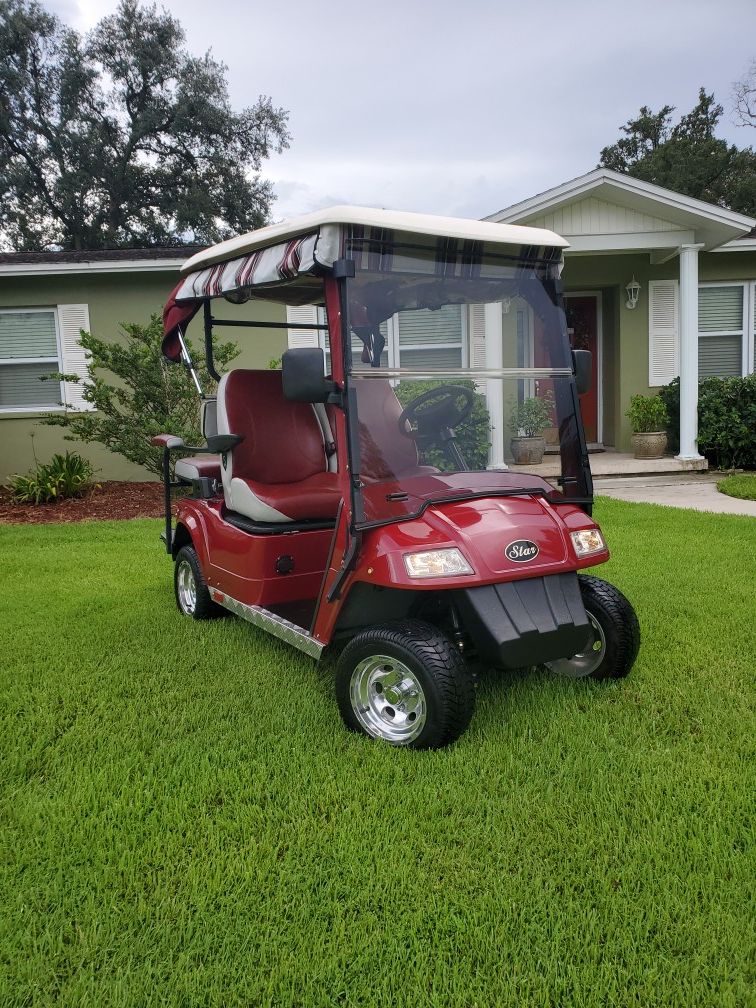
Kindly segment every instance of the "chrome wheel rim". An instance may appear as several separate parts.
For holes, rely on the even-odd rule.
[[[355,668],[350,681],[350,701],[355,715],[362,726],[370,736],[382,739],[396,745],[407,745],[420,735],[426,722],[427,712],[426,698],[419,679],[407,665],[393,657],[382,655],[375,655],[362,660]]]
[[[569,658],[559,659],[546,663],[546,667],[559,674],[572,678],[580,678],[590,675],[598,669],[605,656],[606,650],[606,637],[600,624],[592,614],[588,612],[588,618],[592,633],[592,638],[585,650]]]
[[[178,566],[177,575],[177,591],[180,608],[186,614],[191,615],[195,612],[197,601],[197,588],[194,573],[190,564],[187,560],[181,560]]]

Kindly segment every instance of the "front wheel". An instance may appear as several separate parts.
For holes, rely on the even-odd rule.
[[[422,749],[440,748],[453,742],[464,732],[472,717],[475,701],[473,680],[459,652],[445,635],[432,625],[416,620],[403,620],[364,630],[353,638],[339,657],[336,672],[336,694],[340,713],[347,727],[356,732],[400,746]]]
[[[585,650],[569,658],[560,659],[546,663],[546,667],[555,672],[573,678],[590,677],[597,680],[618,679],[626,677],[634,664],[640,645],[640,632],[638,620],[631,603],[616,587],[598,578],[590,576],[580,576],[581,593],[591,628],[592,636]]]

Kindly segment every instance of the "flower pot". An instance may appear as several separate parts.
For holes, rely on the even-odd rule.
[[[527,465],[538,464],[542,461],[546,444],[545,438],[542,436],[537,437],[516,437],[512,438],[510,444],[513,457],[515,464],[522,465]]]
[[[555,447],[559,445],[559,431],[557,426],[550,426],[544,429],[543,434],[547,448]]]
[[[635,458],[642,459],[655,459],[662,458],[667,445],[667,434],[663,431],[654,432],[634,433],[632,436],[632,444]]]

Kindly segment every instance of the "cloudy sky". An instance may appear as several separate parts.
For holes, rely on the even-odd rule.
[[[189,48],[197,54],[208,49],[227,66],[232,101],[238,109],[263,92],[290,112],[292,149],[266,163],[265,174],[275,182],[278,199],[273,212],[277,219],[340,202],[472,217],[484,216],[595,167],[602,147],[617,140],[619,129],[644,103],[656,110],[667,103],[689,112],[702,84],[726,107],[719,134],[740,146],[756,146],[756,131],[733,125],[730,88],[756,56],[756,2],[752,0],[538,0],[434,0],[380,0],[376,3],[231,0],[168,0],[163,4],[184,23]],[[72,26],[84,32],[117,6],[116,0],[42,0]]]

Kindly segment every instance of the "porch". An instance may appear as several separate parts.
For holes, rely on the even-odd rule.
[[[695,471],[699,472],[707,470],[708,464],[706,458],[682,459],[669,455],[659,459],[637,459],[630,453],[608,449],[600,452],[590,452],[590,465],[594,478],[643,476],[651,474],[662,475]],[[510,471],[535,474],[547,479],[558,477],[561,473],[560,460],[557,454],[545,456],[542,464],[520,466],[512,464],[508,466]]]
[[[706,468],[697,446],[698,377],[746,374],[753,370],[756,323],[756,285],[752,278],[754,242],[749,237],[755,221],[739,214],[606,169],[602,167],[490,216],[486,220],[550,228],[568,240],[563,278],[567,301],[567,320],[574,346],[593,351],[595,366],[593,389],[580,401],[587,439],[627,450],[631,433],[626,411],[632,394],[652,394],[679,376],[680,382],[679,452],[676,460],[661,460],[672,471]],[[592,459],[597,475],[604,466],[621,465],[622,452],[614,452],[614,458]],[[733,266],[733,252],[743,264]]]

